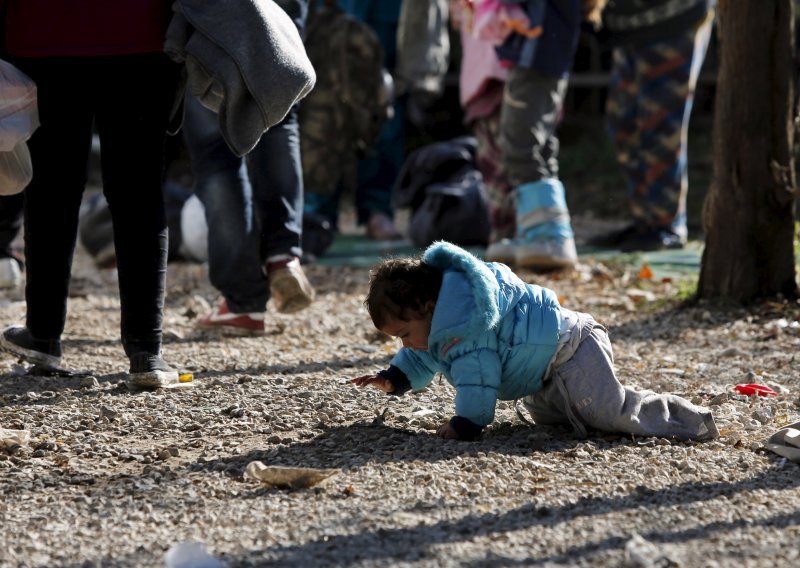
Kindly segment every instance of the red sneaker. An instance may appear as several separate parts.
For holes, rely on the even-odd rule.
[[[234,313],[229,311],[226,301],[224,299],[220,305],[210,313],[198,320],[198,327],[206,329],[223,329],[233,333],[245,335],[263,335],[265,332],[265,312],[239,313]]]

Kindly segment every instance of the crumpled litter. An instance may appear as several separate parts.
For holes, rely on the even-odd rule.
[[[765,448],[796,463],[800,463],[800,422],[796,422],[785,427],[774,433],[767,441]]]
[[[20,447],[28,444],[30,437],[29,431],[25,430],[16,430],[0,428],[0,448],[6,448],[19,445]]]
[[[625,553],[626,565],[639,568],[651,568],[664,565],[672,565],[673,561],[665,555],[663,549],[654,543],[647,540],[637,533],[633,533],[625,545]]]
[[[259,460],[248,463],[244,473],[244,478],[260,481],[275,487],[295,489],[314,486],[340,471],[336,469],[322,469],[280,466],[268,466]]]
[[[166,568],[223,568],[227,565],[207,552],[203,544],[196,542],[182,542],[177,544],[172,545],[165,555],[164,559]]]

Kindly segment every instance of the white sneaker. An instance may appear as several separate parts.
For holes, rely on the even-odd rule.
[[[485,255],[486,262],[497,262],[512,266],[513,266],[516,261],[516,249],[517,241],[512,239],[505,238],[490,244],[487,249]]]
[[[562,269],[573,268],[577,262],[577,253],[574,238],[552,238],[550,239],[539,239],[523,242],[518,242],[515,248],[515,263],[517,268],[538,269]]]
[[[19,264],[14,258],[7,257],[0,259],[0,289],[14,289],[21,285],[22,281],[22,276]]]

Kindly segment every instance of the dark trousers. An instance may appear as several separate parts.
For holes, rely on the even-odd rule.
[[[103,190],[112,213],[118,269],[121,310],[121,339],[128,355],[141,351],[160,352],[167,259],[167,229],[162,192],[163,161],[165,133],[176,89],[179,68],[162,53],[129,56],[19,59],[14,62],[37,83],[40,126],[29,141],[34,173],[32,182],[25,191],[24,218],[26,268],[27,327],[37,340],[59,340],[65,324],[70,276],[78,226],[78,213],[86,182],[93,123],[100,138]]]
[[[567,78],[552,78],[544,76],[535,71],[518,67],[513,67],[506,83],[501,111],[500,128],[500,146],[503,153],[503,163],[512,184],[516,186],[549,178],[558,178],[559,170],[558,158],[559,144],[556,131],[562,110],[567,87]]]
[[[5,196],[0,196],[0,258],[16,257],[12,248],[12,244],[18,235],[22,227],[22,217],[24,201],[24,194],[21,193],[13,195]]]
[[[291,110],[282,122],[269,129],[245,158],[236,157],[226,144],[220,132],[218,115],[204,107],[190,94],[186,99],[186,109],[183,129],[192,164],[195,193],[204,205],[208,230],[209,275],[212,283],[224,296],[230,310],[236,313],[260,312],[265,310],[269,297],[269,289],[262,262],[275,255],[301,256],[303,193],[299,132],[296,109]]]

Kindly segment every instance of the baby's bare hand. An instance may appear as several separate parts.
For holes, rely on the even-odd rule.
[[[386,393],[390,393],[394,391],[394,385],[387,379],[379,375],[365,375],[351,379],[350,382],[356,386],[363,387],[371,385],[381,390]]]

